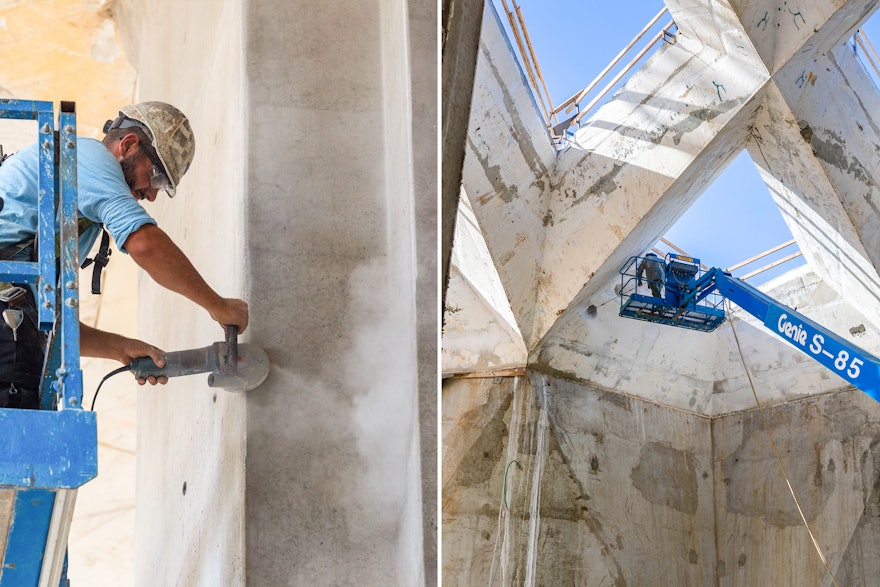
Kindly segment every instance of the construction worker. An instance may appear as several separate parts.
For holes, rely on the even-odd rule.
[[[242,333],[248,324],[248,306],[244,300],[220,297],[204,280],[185,255],[142,207],[140,201],[154,202],[160,190],[172,197],[194,158],[195,140],[188,118],[174,106],[161,102],[146,102],[124,107],[115,119],[105,124],[103,141],[79,137],[77,144],[78,205],[80,220],[79,251],[89,251],[106,228],[121,252],[126,253],[160,285],[189,299],[202,307],[221,325],[237,325]],[[28,260],[33,258],[37,218],[38,147],[35,143],[7,158],[0,166],[0,259]],[[13,332],[6,320],[0,321],[0,407],[38,407],[38,387],[46,337],[37,332],[32,291],[28,291],[24,299],[5,301],[0,288],[0,312],[12,305],[25,311],[27,318]],[[146,343],[80,324],[81,356],[110,358],[127,365],[138,356],[148,356],[162,367],[162,351]],[[105,254],[96,263],[99,267],[107,260]]]
[[[664,272],[663,263],[659,256],[652,252],[649,252],[642,261],[637,268],[638,286],[642,286],[642,275],[644,274],[649,289],[654,297],[661,297],[661,289],[664,279]]]

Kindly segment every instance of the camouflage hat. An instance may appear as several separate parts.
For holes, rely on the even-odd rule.
[[[148,129],[152,144],[166,172],[171,185],[166,191],[169,197],[173,197],[180,180],[189,168],[194,156],[195,146],[194,135],[187,117],[178,109],[167,103],[155,101],[150,101],[126,106],[120,110],[120,116],[142,123]]]

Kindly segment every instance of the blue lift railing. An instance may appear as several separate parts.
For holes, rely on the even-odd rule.
[[[724,320],[723,298],[719,295],[709,295],[699,300],[692,300],[683,306],[679,302],[682,297],[703,274],[699,259],[668,253],[665,258],[632,256],[620,270],[621,280],[619,295],[621,299],[621,316],[702,331],[714,331]],[[653,268],[655,276],[658,272],[660,277],[653,280],[649,278]]]
[[[626,275],[631,274],[631,267],[638,267],[644,257],[632,257],[620,271],[628,288],[621,287],[621,316],[705,331],[712,331],[725,320],[724,308],[714,298],[728,299],[759,320],[773,333],[838,375],[876,401],[880,401],[880,359],[853,344],[791,308],[773,299],[762,291],[718,268],[701,271],[699,260],[672,254],[665,258],[663,284],[665,291],[662,296],[646,295],[637,292]]]
[[[38,257],[36,261],[0,261],[0,281],[28,285],[34,290],[38,308],[39,328],[50,334],[41,382],[41,410],[0,409],[0,427],[5,447],[0,456],[0,493],[14,500],[6,527],[6,546],[0,567],[0,587],[67,587],[66,566],[66,546],[77,488],[97,475],[97,433],[95,413],[82,410],[82,373],[80,369],[77,224],[76,133],[75,105],[71,102],[61,102],[57,131],[54,126],[54,110],[51,102],[0,99],[0,118],[33,120],[37,122],[39,152]]]

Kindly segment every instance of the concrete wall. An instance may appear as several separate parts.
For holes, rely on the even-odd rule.
[[[137,577],[140,585],[192,585],[419,584],[434,578],[434,471],[430,463],[437,442],[430,429],[420,437],[419,407],[431,426],[436,344],[436,233],[431,220],[436,212],[436,58],[433,51],[412,51],[411,35],[434,38],[437,17],[430,3],[389,0],[292,3],[266,0],[258,2],[122,2],[119,13],[140,73],[138,98],[169,100],[190,115],[197,138],[196,159],[176,199],[155,205],[160,222],[222,295],[242,296],[250,302],[251,322],[244,339],[265,347],[273,364],[271,376],[263,386],[244,397],[210,389],[198,377],[172,382],[163,390],[142,392],[139,400]],[[169,349],[202,346],[223,336],[203,311],[141,279],[141,335]]]
[[[443,390],[443,584],[449,586],[488,584],[517,585],[650,585],[712,585],[714,560],[712,463],[709,420],[532,372],[525,378],[506,378],[499,384],[490,379],[446,380]]]
[[[714,478],[718,548],[717,578],[719,585],[742,586],[759,584],[832,585],[804,526],[781,469],[782,464],[805,517],[839,585],[870,585],[880,572],[873,546],[880,537],[875,508],[880,478],[876,447],[880,431],[880,405],[856,390],[807,398],[769,409],[764,415],[754,410],[713,420]],[[764,420],[776,445],[771,445]]]
[[[880,537],[875,504],[880,486],[880,465],[874,455],[880,432],[880,406],[854,389],[804,398],[761,411],[749,410],[712,419],[531,371],[523,378],[446,380],[443,389],[443,584],[451,587],[482,584],[523,585],[831,585],[785,483],[787,478],[839,584],[868,585],[880,570],[873,545]],[[764,417],[777,447],[771,446]]]

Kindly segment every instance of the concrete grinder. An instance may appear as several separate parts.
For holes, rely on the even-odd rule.
[[[219,387],[231,392],[246,392],[258,387],[268,377],[270,366],[268,357],[264,350],[258,346],[247,343],[238,344],[238,326],[226,325],[226,342],[216,342],[206,347],[164,353],[165,367],[158,367],[150,357],[140,357],[135,359],[128,365],[112,371],[102,379],[93,397],[91,409],[94,410],[95,403],[101,387],[108,378],[122,372],[131,370],[137,379],[146,379],[150,377],[175,377],[205,373],[209,373],[208,380],[209,387]]]
[[[160,369],[150,357],[135,358],[129,366],[137,379],[145,379],[151,376],[169,378],[204,373],[209,373],[208,380],[209,387],[219,387],[231,392],[247,392],[259,386],[268,377],[270,366],[268,356],[262,348],[248,343],[239,344],[237,340],[238,326],[226,325],[226,342],[216,342],[206,347],[164,353],[165,366]]]

